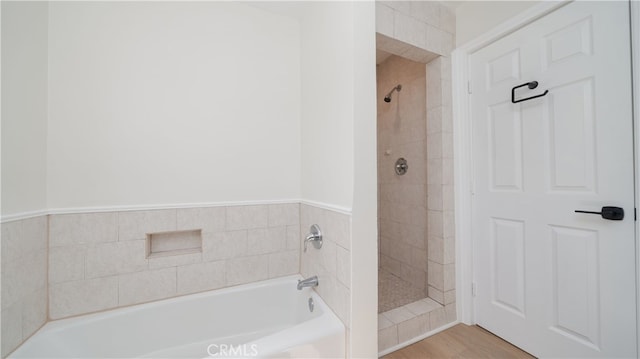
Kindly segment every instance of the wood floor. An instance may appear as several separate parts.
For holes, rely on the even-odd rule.
[[[533,358],[534,357],[487,331],[477,326],[468,326],[463,324],[459,324],[453,327],[400,350],[396,351],[385,356],[382,358],[407,359],[446,358]]]

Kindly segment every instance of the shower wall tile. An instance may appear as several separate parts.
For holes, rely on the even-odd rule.
[[[300,204],[266,204],[265,205],[213,207],[62,215],[49,216],[55,231],[55,246],[49,249],[50,316],[55,319],[112,308],[246,283],[300,272]],[[202,230],[202,251],[147,258],[146,234],[173,230]],[[333,223],[329,228],[329,236],[350,234],[349,222],[337,217],[325,214]],[[16,232],[23,227],[3,226],[3,233]],[[103,298],[95,298],[92,293],[98,285],[105,285],[98,292]],[[3,281],[3,287],[11,285],[11,281]],[[43,248],[44,264],[46,269],[46,254]],[[3,304],[9,304],[3,293]],[[45,274],[43,285],[47,284],[46,270]],[[337,271],[334,257],[333,268]],[[324,259],[325,266],[331,261]],[[350,242],[340,239],[344,243]]]
[[[177,267],[192,264],[199,263],[203,261],[203,257],[202,253],[185,253],[187,254],[182,254],[167,256],[162,256],[158,257],[148,258],[148,269],[157,269],[171,267]]]
[[[146,258],[146,240],[139,240],[108,243],[90,246],[86,249],[85,256],[85,279],[94,278],[143,271],[148,268],[148,261]]]
[[[450,290],[444,293],[444,304],[446,305],[450,304],[455,303],[456,292],[454,288],[453,290]]]
[[[1,333],[1,341],[2,347],[1,354],[3,358],[5,357],[22,343],[27,338],[23,338],[22,327],[23,329],[22,314],[23,312],[21,303],[15,303],[2,310],[1,316],[2,320]]]
[[[225,261],[218,261],[216,262],[210,262],[200,263],[182,266],[177,267],[177,293],[181,295],[205,291],[208,290],[220,288],[225,286]]]
[[[226,208],[221,206],[219,207],[193,208],[185,208],[177,209],[177,230],[185,230],[202,229],[203,232],[221,232],[225,230],[226,214]]]
[[[251,206],[235,206],[227,207],[226,214],[226,230],[234,230],[251,229],[264,228],[268,227],[269,213],[268,206],[264,205],[255,205]]]
[[[243,257],[231,259],[227,261],[226,270],[227,268],[227,284],[231,286],[257,281],[264,280],[268,278],[269,259],[268,255],[256,255],[258,256]]]
[[[50,248],[49,253],[49,284],[59,283],[84,279],[85,265],[85,259],[86,247],[82,245],[72,246],[54,247]]]
[[[49,216],[50,223],[49,242],[50,247],[95,243],[114,242],[118,240],[118,213],[113,212],[109,213],[91,213],[75,214],[55,215]]]
[[[48,238],[48,221],[45,215],[32,218],[1,223],[1,244],[2,248],[1,259],[1,314],[1,345],[0,353],[3,357],[12,351],[44,324],[47,318],[47,260]]]
[[[378,350],[381,351],[387,349],[396,345],[399,343],[398,338],[398,334],[397,325],[393,325],[383,329],[379,329],[378,334]]]
[[[160,269],[122,275],[117,277],[118,283],[118,305],[123,306],[147,302],[172,297],[177,294],[177,283],[176,266],[170,268]]]
[[[380,3],[376,3],[376,32],[389,36],[393,36],[394,26],[394,10],[386,5]]]
[[[170,209],[166,210],[136,211],[118,212],[118,235],[119,241],[140,240],[145,239],[147,233],[165,232],[177,230],[177,209]]]
[[[380,33],[419,47],[423,51],[436,55],[449,55],[453,48],[455,37],[455,17],[453,13],[440,3],[435,1],[377,1],[376,6],[376,31]],[[404,55],[408,48],[400,49],[394,52],[382,47],[382,49],[397,55]],[[416,33],[425,34],[420,37],[424,41],[417,41]],[[393,15],[393,22],[389,21]],[[393,28],[393,32],[389,31]]]
[[[269,262],[268,266],[269,268],[269,278],[274,278],[282,276],[297,274],[299,272],[300,256],[299,250],[294,250],[292,251],[280,252],[269,254],[268,260]]]
[[[430,329],[430,314],[425,314],[416,316],[408,320],[398,324],[398,339],[400,343],[405,342],[414,338],[429,331]]]
[[[286,227],[280,226],[281,227],[276,227],[256,229],[248,230],[247,245],[248,245],[246,253],[250,255],[264,254],[278,252],[286,250],[287,243],[286,232]]]
[[[428,297],[441,304],[444,304],[444,294],[442,291],[435,288],[431,286],[428,286]]]
[[[300,251],[300,262],[301,274],[306,278],[314,275],[318,276],[320,285],[315,289],[348,328],[350,327],[350,258],[351,219],[350,215],[306,204],[302,204],[300,208],[300,231],[304,237],[313,223],[319,225],[323,234],[323,247],[319,250],[314,248],[312,244],[309,244],[306,252]]]
[[[299,225],[300,217],[300,212],[298,204],[275,204],[271,205],[268,205],[268,223],[269,227],[288,226],[295,226]]]
[[[239,257],[248,252],[248,230],[234,231],[236,230],[219,233],[205,234],[203,236],[203,261],[214,261],[222,259],[229,259]]]
[[[49,298],[49,315],[51,319],[58,319],[66,317],[114,308],[118,306],[118,277],[113,276],[111,277],[99,278],[59,283],[50,285]]]
[[[440,25],[440,6],[437,2],[425,1],[410,1],[410,12],[414,17],[434,26],[439,27]]]
[[[406,194],[393,185],[406,186],[413,183],[414,178],[400,178],[392,172],[395,159],[403,149],[400,142],[406,134],[397,129],[408,128],[407,124],[412,117],[397,107],[378,101],[378,136],[379,224],[380,266],[394,274],[409,279],[412,274],[409,267],[424,265],[421,249],[426,248],[426,264],[424,280],[427,295],[441,305],[455,303],[454,247],[455,243],[454,203],[453,131],[450,54],[454,46],[456,21],[454,12],[439,2],[387,2],[381,1],[376,3],[376,7],[387,6],[378,10],[380,20],[382,11],[389,18],[389,9],[394,12],[394,36],[377,34],[376,43],[378,49],[414,60],[416,54],[432,54],[432,57],[424,57],[426,65],[425,77],[426,119],[423,132],[425,140],[423,154],[426,159],[418,169],[425,182],[426,194],[425,214],[426,220],[421,237],[408,235],[408,222],[419,217],[417,213],[411,214],[411,207],[406,206]],[[423,333],[428,330],[426,325],[420,325],[418,319],[379,330],[379,348],[383,350]],[[397,35],[403,31],[414,26],[415,21],[422,23],[426,29],[424,47],[420,48],[401,42],[406,40]],[[399,82],[403,72],[387,75],[383,68],[395,59],[391,57],[378,66],[378,95],[385,93]],[[428,320],[428,328],[434,329],[455,319],[455,312],[441,308],[440,312],[432,313]],[[407,248],[411,248],[408,264],[401,261],[407,258]],[[401,100],[409,101],[410,97],[405,95]],[[410,170],[415,169],[410,159]]]
[[[438,290],[442,292],[444,291],[444,269],[443,265],[429,260],[428,265],[428,282],[429,286],[433,287]]]

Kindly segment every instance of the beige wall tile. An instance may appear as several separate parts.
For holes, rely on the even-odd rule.
[[[109,243],[90,246],[86,249],[86,261],[85,276],[87,279],[91,278],[102,277],[120,274],[144,271],[148,268],[148,263],[146,257],[146,240],[132,240],[129,241]]]
[[[450,304],[455,303],[456,299],[456,292],[455,290],[451,290],[444,293],[444,304],[446,305]]]
[[[426,125],[427,131],[427,135],[432,134],[438,134],[442,132],[442,125],[443,127],[442,118],[442,112],[443,110],[441,106],[436,107],[432,107],[427,110],[427,121]]]
[[[20,243],[22,255],[47,248],[48,244],[48,221],[47,216],[39,216],[32,218],[22,220],[22,233]]]
[[[300,217],[300,204],[274,204],[272,205],[268,205],[268,223],[269,227],[274,227],[294,225],[299,225]]]
[[[433,236],[429,238],[428,247],[429,247],[428,254],[428,260],[431,261],[442,264],[444,264],[444,239],[437,237]]]
[[[411,15],[421,21],[429,24],[436,27],[440,27],[440,9],[441,5],[435,1],[410,1],[410,9]]]
[[[456,315],[455,304],[450,304],[446,306],[435,311],[431,312],[430,323],[432,329],[436,329],[440,327],[450,323],[456,320]]]
[[[378,314],[378,330],[380,330],[388,328],[394,325],[396,325],[388,319],[383,315],[382,314]]]
[[[181,266],[177,268],[177,294],[180,295],[199,292],[225,287],[225,261],[218,261],[216,262],[208,262]]]
[[[336,283],[335,288],[335,303],[333,308],[336,314],[347,328],[350,328],[350,289],[346,286],[340,283]]]
[[[446,6],[441,6],[440,18],[440,28],[445,31],[449,33],[453,34],[455,33],[456,23],[455,12],[451,9]]]
[[[430,210],[441,211],[443,208],[443,199],[442,186],[430,186],[428,189],[428,196],[427,200],[428,204],[428,209]]]
[[[47,320],[47,311],[48,307],[47,296],[47,286],[37,289],[26,296],[24,301],[22,304],[22,340],[26,340],[42,326]]]
[[[432,261],[428,261],[428,270],[427,268],[428,276],[428,282],[429,286],[433,287],[441,291],[444,291],[444,270],[443,265]]]
[[[189,253],[185,254],[173,255],[148,258],[148,269],[158,269],[163,268],[180,266],[192,264],[199,263],[203,261],[203,253]]]
[[[272,253],[282,251],[286,249],[287,244],[286,231],[286,227],[282,226],[278,227],[274,227],[261,229],[254,229],[248,230],[248,245],[246,255],[252,255]]]
[[[269,255],[258,255],[247,257],[235,258],[227,260],[226,265],[227,285],[231,286],[263,280],[269,277]]]
[[[377,1],[375,5],[376,9],[376,32],[389,36],[393,36],[394,22],[394,10],[391,8]]]
[[[22,304],[18,302],[2,310],[1,315],[2,320],[1,327],[1,338],[2,348],[1,353],[3,358],[7,356],[7,355],[21,344],[23,339],[22,334],[23,323],[22,322]]]
[[[239,231],[235,231],[207,234],[203,234],[203,261],[211,261],[239,257],[245,255],[248,247],[247,242],[247,230],[241,230]]]
[[[268,205],[254,205],[252,206],[231,206],[226,208],[226,230],[236,230],[260,228],[264,228],[268,227]]]
[[[427,162],[427,166],[428,170],[427,175],[427,185],[439,185],[443,184],[444,179],[443,168],[443,160],[438,158],[436,159],[429,159]]]
[[[444,251],[443,258],[444,264],[447,264],[454,263],[455,259],[455,238],[453,237],[448,237],[443,240],[444,246]]]
[[[115,211],[108,213],[93,213],[75,214],[51,215],[49,219],[50,230],[49,237],[49,243],[50,247],[63,246],[76,244],[95,243],[113,242],[118,240],[118,215]]]
[[[448,291],[455,289],[455,265],[453,264],[445,264],[443,268],[444,272],[443,277],[443,283],[444,287],[443,289],[445,292]]]
[[[287,226],[287,234],[286,232],[287,240],[287,249],[290,250],[300,250],[300,244],[302,240],[302,238],[300,234],[300,226],[298,223],[297,225]]]
[[[414,317],[414,314],[404,307],[400,307],[391,310],[384,313],[383,314],[385,317],[395,324],[398,324]]]
[[[177,209],[177,230],[187,230],[202,229],[203,232],[220,232],[225,230],[226,214],[226,208],[221,206],[219,207],[211,207],[193,208]]]
[[[165,210],[135,211],[118,212],[118,226],[119,240],[124,241],[145,239],[147,233],[152,233],[174,231],[177,229],[177,209],[169,209]]]
[[[441,291],[431,286],[428,286],[428,297],[441,304],[444,305],[444,293]]]
[[[380,351],[385,350],[399,344],[398,339],[398,334],[397,325],[394,325],[387,328],[379,329],[378,334],[378,350]]]
[[[56,247],[52,247],[49,251],[49,283],[51,284],[84,279],[85,269],[85,253],[86,249],[85,245],[70,245],[72,246]]]
[[[118,304],[121,306],[142,303],[172,297],[177,294],[176,267],[120,275],[118,278]]]
[[[291,251],[281,252],[269,254],[269,278],[273,278],[283,276],[295,274],[299,273],[300,261],[300,254],[298,250]]]
[[[379,3],[387,6],[395,10],[405,14],[410,14],[411,12],[410,1],[400,1],[391,0],[387,1],[380,1],[375,4]]]
[[[430,314],[422,314],[405,321],[398,324],[398,339],[400,343],[405,342],[418,336],[427,333],[430,329]]]
[[[438,159],[442,158],[442,134],[428,134],[427,137],[427,155],[428,159]]]
[[[22,242],[23,237],[23,230],[22,221],[12,221],[12,222],[1,223],[2,232],[1,241],[2,251],[1,255],[2,263],[14,262],[20,259],[26,251],[26,249]]]
[[[348,250],[350,249],[351,229],[351,216],[332,211],[325,211],[325,218],[326,222],[322,228],[323,234],[323,239],[328,239]]]
[[[351,263],[350,252],[342,247],[337,245],[336,250],[337,259],[336,262],[336,276],[338,281],[349,288],[350,288],[350,283]]]
[[[118,306],[118,277],[108,277],[84,280],[60,283],[51,285],[49,295],[50,314],[51,319],[58,319],[79,314],[83,314],[108,309],[113,308]]]
[[[418,47],[429,49],[427,46],[427,25],[424,23],[400,12],[394,12],[394,32],[393,37],[399,40]]]
[[[430,210],[427,212],[428,220],[428,232],[429,238],[437,238],[435,237],[443,238],[443,212],[439,210]],[[434,189],[433,192],[437,192],[437,189]],[[437,194],[433,196],[437,196]],[[437,197],[435,200],[437,201]]]

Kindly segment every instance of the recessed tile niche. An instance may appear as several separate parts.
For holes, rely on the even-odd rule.
[[[152,258],[176,255],[202,252],[202,229],[197,229],[195,230],[173,231],[167,232],[149,233],[146,235],[147,239],[147,258]]]

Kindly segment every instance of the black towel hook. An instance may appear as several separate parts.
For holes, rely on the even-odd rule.
[[[518,86],[512,88],[511,95],[511,99],[512,103],[516,103],[525,101],[544,96],[550,91],[546,90],[545,91],[545,92],[541,94],[534,96],[517,100],[515,98],[515,90],[522,87],[526,86],[530,89],[534,89],[538,87],[538,82],[536,81],[531,81]]]

